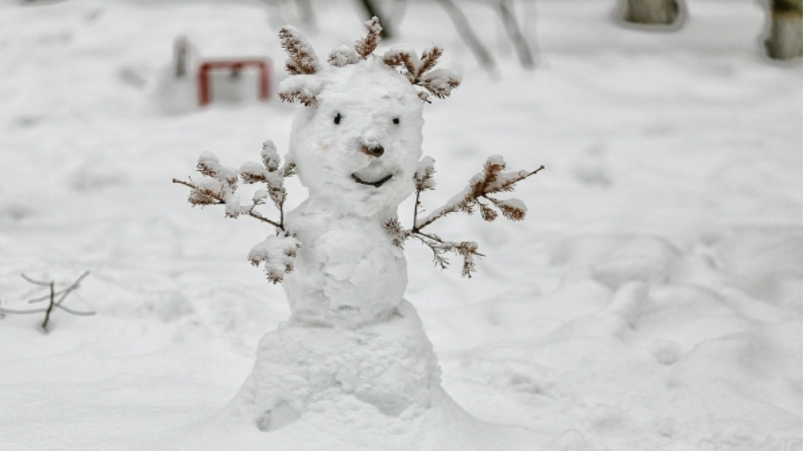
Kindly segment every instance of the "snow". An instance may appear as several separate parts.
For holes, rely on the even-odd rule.
[[[166,82],[173,38],[186,34],[204,56],[268,54],[279,67],[285,56],[258,3],[145,3],[75,0],[37,5],[0,4],[0,45],[4,53],[0,91],[0,298],[3,307],[22,308],[39,295],[19,274],[67,286],[86,270],[92,271],[66,302],[74,309],[98,314],[83,318],[56,310],[48,335],[38,331],[39,315],[8,315],[0,320],[0,450],[96,449],[469,450],[703,450],[791,451],[802,447],[803,247],[801,66],[771,64],[757,55],[764,17],[753,1],[689,1],[689,20],[677,32],[650,34],[619,28],[610,22],[612,3],[591,1],[542,1],[525,5],[540,52],[540,64],[532,74],[522,73],[484,4],[466,4],[469,18],[499,58],[498,80],[483,74],[449,26],[445,13],[429,3],[410,3],[400,29],[404,44],[421,49],[437,41],[446,51],[439,66],[462,71],[463,82],[450,98],[424,106],[423,153],[437,159],[437,189],[424,193],[425,206],[443,205],[492,154],[504,155],[510,169],[548,168],[518,185],[515,195],[529,206],[525,221],[484,223],[477,217],[451,215],[430,226],[439,234],[475,240],[484,254],[472,279],[432,268],[429,250],[410,241],[405,247],[409,281],[404,296],[415,308],[440,364],[442,391],[431,392],[434,408],[425,415],[393,418],[358,403],[329,404],[274,432],[234,421],[232,401],[253,369],[260,339],[275,340],[291,313],[284,292],[247,263],[247,252],[274,229],[249,217],[225,218],[220,207],[188,208],[186,188],[169,182],[190,175],[199,154],[209,151],[228,164],[257,160],[264,139],[274,139],[281,154],[289,149],[292,109],[274,98],[269,104],[216,102],[196,112],[193,91]],[[344,5],[321,3],[317,35],[303,30],[317,50],[354,42],[363,21]],[[290,210],[308,196],[295,177],[285,180]],[[400,221],[410,227],[412,198],[400,205]]]

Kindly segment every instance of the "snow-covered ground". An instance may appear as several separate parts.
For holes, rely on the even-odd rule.
[[[525,222],[484,223],[477,217],[448,217],[432,227],[450,239],[475,239],[485,255],[473,280],[460,279],[458,268],[434,270],[427,249],[407,244],[410,277],[407,298],[417,309],[443,368],[444,389],[471,415],[487,422],[530,430],[533,450],[694,450],[795,451],[803,449],[803,94],[800,64],[768,64],[757,54],[764,13],[752,0],[689,0],[690,20],[676,33],[647,34],[617,27],[610,20],[612,0],[543,1],[528,4],[529,32],[541,53],[535,72],[523,73],[483,4],[469,4],[467,11],[500,59],[500,72],[492,77],[479,70],[440,9],[423,2],[408,5],[399,42],[420,49],[434,41],[447,49],[442,65],[463,71],[464,83],[449,99],[425,106],[424,154],[436,158],[438,189],[424,196],[424,205],[433,209],[456,193],[490,154],[503,154],[512,168],[547,167],[514,194],[530,207]],[[292,107],[276,102],[235,105],[219,102],[204,110],[192,109],[193,87],[171,83],[167,75],[174,37],[186,34],[204,56],[267,55],[280,67],[283,58],[273,22],[282,21],[256,2],[179,2],[74,0],[30,6],[4,0],[0,9],[0,304],[19,309],[35,292],[19,273],[67,285],[85,270],[93,272],[64,305],[98,312],[91,318],[55,312],[48,335],[36,328],[41,315],[0,317],[0,446],[1,450],[176,449],[245,449],[260,438],[215,424],[215,416],[234,396],[253,366],[257,340],[290,314],[283,293],[245,260],[249,249],[271,232],[257,221],[224,219],[219,208],[190,209],[185,188],[169,181],[191,175],[198,154],[211,150],[229,167],[257,159],[264,139],[274,139],[282,154],[287,149]],[[347,2],[317,2],[318,33],[307,32],[320,52],[362,36],[361,19]],[[399,450],[392,436],[379,445],[371,432],[325,441],[324,430],[287,430],[286,441],[267,449]],[[438,422],[421,426],[443,443],[494,439],[482,430],[462,438]],[[289,187],[292,206],[304,199],[305,192],[294,180]]]

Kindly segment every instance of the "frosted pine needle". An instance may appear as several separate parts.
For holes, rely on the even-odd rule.
[[[377,17],[374,17],[370,20],[364,23],[368,33],[366,37],[357,41],[355,48],[356,53],[363,59],[367,59],[368,56],[371,55],[378,45],[381,40],[381,34],[382,28]]]
[[[289,57],[286,61],[286,69],[291,75],[310,74],[316,73],[320,69],[317,57],[312,47],[299,31],[294,27],[287,25],[280,30],[279,35],[282,47],[287,53]]]

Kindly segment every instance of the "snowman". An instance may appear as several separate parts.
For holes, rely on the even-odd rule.
[[[422,158],[422,108],[432,97],[447,98],[461,79],[451,71],[434,68],[443,51],[435,45],[418,56],[411,48],[392,48],[381,56],[374,55],[381,29],[376,17],[365,24],[368,34],[353,47],[338,46],[323,64],[297,29],[287,26],[279,34],[289,58],[285,64],[291,76],[281,83],[279,96],[285,101],[299,103],[293,121],[289,148],[284,167],[271,141],[264,145],[261,164],[247,162],[238,170],[222,166],[213,154],[203,153],[197,167],[206,178],[196,182],[173,181],[191,187],[190,202],[195,205],[224,204],[229,217],[248,215],[275,226],[277,232],[252,249],[248,257],[254,265],[264,264],[269,280],[282,283],[291,309],[291,318],[260,340],[254,369],[228,408],[263,431],[276,431],[310,415],[342,419],[347,411],[360,421],[377,413],[383,420],[408,422],[423,418],[436,405],[451,412],[461,411],[440,387],[440,367],[414,307],[404,299],[407,281],[407,265],[401,244],[413,236],[432,249],[436,262],[445,267],[443,252],[452,252],[464,258],[464,276],[473,271],[472,257],[479,255],[473,242],[448,242],[422,229],[446,214],[478,210],[488,222],[497,216],[491,206],[510,219],[523,219],[525,208],[521,201],[495,199],[492,194],[511,191],[515,183],[538,172],[506,171],[502,157],[491,157],[463,191],[424,218],[418,218],[419,193],[434,188],[432,158]],[[284,177],[296,173],[310,196],[295,209],[284,215]],[[416,191],[415,218],[411,229],[403,229],[397,217],[398,206]],[[246,183],[265,183],[268,189],[256,191],[251,205],[241,205],[236,194],[238,179]],[[280,211],[279,221],[270,220],[255,209],[269,198]]]
[[[422,155],[422,109],[429,92],[445,98],[461,79],[451,71],[431,71],[441,51],[436,47],[424,52],[420,61],[410,49],[393,49],[381,57],[373,55],[381,29],[377,18],[365,23],[369,34],[352,48],[339,46],[324,65],[298,31],[288,25],[279,33],[288,56],[287,67],[292,76],[280,85],[280,98],[300,104],[294,117],[286,165],[293,166],[301,182],[309,190],[309,198],[286,215],[284,240],[296,245],[292,270],[282,278],[292,314],[288,322],[261,340],[253,373],[234,402],[249,411],[260,430],[276,430],[300,418],[313,405],[335,405],[344,398],[371,406],[386,415],[398,416],[426,410],[431,404],[432,393],[440,387],[440,369],[414,308],[403,298],[407,283],[407,264],[402,249],[394,243],[384,224],[396,219],[399,204],[415,190],[415,174]]]

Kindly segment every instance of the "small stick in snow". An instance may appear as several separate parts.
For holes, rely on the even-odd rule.
[[[91,273],[87,270],[67,288],[59,291],[55,291],[55,281],[46,282],[35,280],[24,274],[20,275],[28,282],[36,285],[48,287],[49,291],[48,295],[43,297],[32,299],[26,302],[30,304],[49,300],[47,307],[35,309],[23,310],[9,309],[0,307],[0,313],[11,314],[26,314],[45,313],[45,317],[41,326],[44,331],[47,332],[47,327],[53,310],[57,308],[78,316],[92,316],[96,312],[86,312],[74,310],[62,305],[68,295],[80,287],[81,281]],[[59,294],[60,298],[56,299]]]

